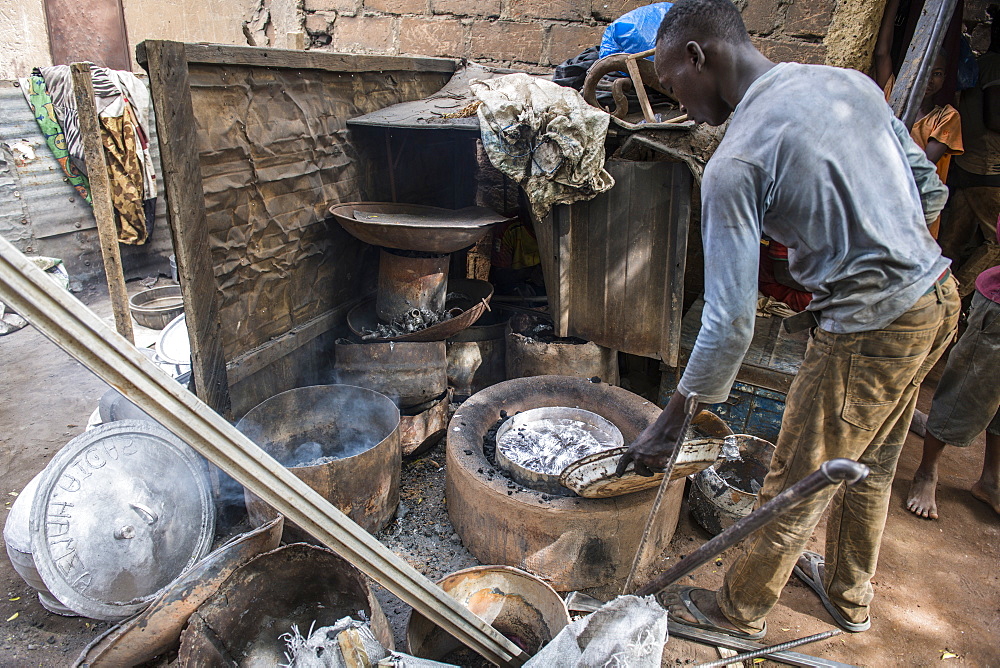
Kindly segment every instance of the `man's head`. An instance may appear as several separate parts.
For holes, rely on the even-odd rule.
[[[667,13],[658,30],[655,57],[656,72],[661,84],[673,93],[693,120],[714,125],[722,124],[730,114],[734,105],[724,89],[733,78],[735,56],[741,52],[754,51],[739,11],[729,0],[678,0]]]

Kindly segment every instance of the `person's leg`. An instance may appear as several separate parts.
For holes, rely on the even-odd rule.
[[[899,398],[894,408],[883,416],[875,438],[858,460],[870,468],[869,475],[857,484],[841,489],[833,506],[827,526],[824,583],[825,590],[833,605],[847,621],[858,624],[868,620],[873,591],[871,580],[875,572],[891,494],[891,485],[916,403],[920,383],[944,352],[953,339],[959,317],[960,307],[955,281],[949,280],[936,298],[934,307],[927,309],[913,309],[883,331],[889,337],[883,342],[885,356],[904,355],[908,350],[897,346],[908,337],[913,337],[930,322],[935,327],[916,372],[907,383],[897,389]],[[877,415],[865,416],[869,408],[865,407],[857,417],[871,420],[869,424],[877,424]]]
[[[905,507],[916,515],[937,520],[936,491],[938,464],[945,444],[966,448],[985,429],[990,433],[1000,433],[1000,418],[996,417],[1000,403],[1000,385],[995,378],[1000,365],[1000,306],[976,292],[973,298],[968,320],[968,326],[951,351],[944,371],[936,389],[927,423],[923,457],[914,477]],[[989,496],[988,491],[997,488],[985,466],[983,484],[976,484],[974,493]],[[987,448],[988,459],[992,450]]]
[[[931,519],[938,519],[936,503],[936,489],[938,474],[938,464],[946,444],[929,432],[925,430],[922,459],[914,475],[908,494],[906,506],[908,510],[919,516]]]
[[[933,295],[924,298],[886,330],[853,334],[835,334],[817,330],[789,396],[775,454],[760,497],[762,504],[819,467],[825,461],[839,456],[859,460],[875,442],[882,446],[892,441],[896,449],[881,448],[884,472],[874,471],[878,484],[878,494],[855,495],[866,509],[846,514],[844,524],[865,521],[861,531],[880,535],[896,456],[912,415],[914,391],[929,352],[933,349],[944,310]],[[767,612],[774,606],[804,547],[836,489],[819,494],[774,521],[746,541],[745,550],[728,571],[717,599],[722,613],[743,629],[759,629]],[[810,354],[824,358],[824,366],[810,364]],[[870,515],[883,515],[877,522],[868,521]],[[863,559],[874,562],[878,550]]]
[[[972,494],[978,499],[990,505],[996,513],[1000,513],[1000,434],[991,433],[988,431],[986,435],[986,448],[983,468],[980,478],[971,489]],[[994,420],[994,422],[1000,423],[1000,412]]]
[[[843,386],[836,380],[846,375],[850,356],[835,355],[829,342],[818,343],[817,337],[811,336],[804,359],[788,393],[775,453],[758,498],[757,507],[764,504],[785,489],[818,468],[824,460],[840,455],[826,452],[826,445],[844,443],[841,439],[824,439],[823,422],[843,404]],[[745,554],[728,571],[727,582],[734,571],[741,574],[735,587],[751,599],[752,603],[725,604],[730,597],[723,588],[717,599],[715,592],[696,591],[691,595],[695,606],[713,622],[721,626],[746,631],[756,631],[762,627],[761,617],[772,607],[789,576],[798,556],[834,493],[832,489],[815,496],[756,533],[744,543],[756,547],[757,562],[744,568]],[[682,606],[672,605],[669,612],[677,621],[697,622]],[[745,605],[751,609],[744,613]]]
[[[946,224],[942,225],[939,235],[938,241],[944,255],[953,261],[953,268],[956,268],[963,258],[963,254],[970,239],[977,229],[978,223],[973,207],[971,189],[967,188],[953,189],[948,203],[949,215]]]

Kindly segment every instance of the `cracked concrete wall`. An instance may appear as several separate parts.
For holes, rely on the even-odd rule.
[[[33,67],[51,65],[44,9],[44,0],[0,1],[0,45],[0,79],[10,79],[28,75]]]

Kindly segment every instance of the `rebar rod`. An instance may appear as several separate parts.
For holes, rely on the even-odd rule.
[[[730,657],[696,665],[692,668],[720,668],[735,663],[740,663],[745,660],[768,656],[774,653],[833,637],[843,632],[839,629],[832,629],[825,632],[770,646],[761,649],[734,655]]]

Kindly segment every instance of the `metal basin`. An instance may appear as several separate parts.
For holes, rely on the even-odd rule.
[[[648,477],[638,475],[631,465],[620,478],[616,472],[620,457],[628,450],[625,446],[587,457],[565,468],[560,477],[561,484],[580,496],[590,498],[607,498],[636,492],[660,485],[664,474],[660,472]],[[709,411],[701,411],[694,419],[674,466],[670,480],[679,480],[703,470],[714,463],[720,456],[725,439],[733,434],[725,422]]]
[[[739,434],[732,437],[737,443],[742,459],[738,461],[726,461],[707,468],[693,476],[689,497],[692,514],[701,526],[715,536],[753,511],[758,497],[753,484],[761,485],[769,469],[775,446],[768,441],[749,435]]]
[[[75,612],[64,605],[51,594],[36,567],[32,555],[29,524],[31,507],[43,473],[38,473],[21,491],[10,508],[3,530],[4,542],[9,559],[14,569],[25,582],[37,591],[40,604],[48,611],[63,616],[78,616]]]
[[[592,411],[569,407],[542,407],[518,413],[502,424],[496,434],[497,447],[496,452],[497,464],[514,480],[529,488],[555,495],[569,495],[570,491],[559,481],[563,470],[575,461],[596,453],[625,445],[622,433],[615,425]]]
[[[162,329],[184,311],[180,286],[163,286],[147,289],[132,296],[129,300],[130,309],[133,317],[139,325],[153,329]]]
[[[553,639],[571,620],[563,600],[553,588],[537,577],[518,569],[504,566],[479,566],[455,572],[437,582],[442,589],[513,642],[532,655]],[[463,647],[452,636],[435,625],[415,610],[410,617],[407,628],[407,641],[410,654],[424,659],[454,661],[448,654]]]
[[[176,665],[182,668],[228,667],[235,666],[269,668],[287,663],[284,654],[286,646],[279,636],[290,631],[294,623],[304,635],[314,623],[317,628],[334,624],[341,617],[352,616],[357,620],[359,611],[370,619],[372,631],[379,642],[390,650],[394,648],[391,629],[375,596],[362,573],[346,561],[328,549],[299,543],[282,547],[257,557],[235,571],[216,593],[192,614],[182,637]]]
[[[470,279],[451,279],[449,286],[450,292],[465,296],[446,301],[446,308],[462,309],[462,313],[445,321],[415,332],[385,338],[375,339],[373,341],[443,341],[470,326],[478,320],[488,308],[488,304],[493,294],[493,286],[485,281]],[[353,333],[362,337],[366,330],[373,331],[379,323],[376,311],[376,302],[374,298],[358,305],[349,312],[347,318],[349,326]]]
[[[403,250],[411,250],[438,253],[452,253],[471,246],[479,241],[494,224],[506,221],[507,217],[483,207],[469,207],[457,210],[410,204],[378,202],[355,202],[335,205],[330,208],[330,212],[346,231],[359,240],[373,245]]]
[[[401,456],[399,411],[391,399],[374,391],[348,385],[325,385],[293,389],[274,396],[252,409],[235,427],[369,532],[374,532],[382,528],[393,516],[398,503]],[[270,518],[273,510],[253,493],[245,490],[245,500],[251,523],[257,527]],[[286,521],[284,535],[286,542],[313,539],[293,523]]]

